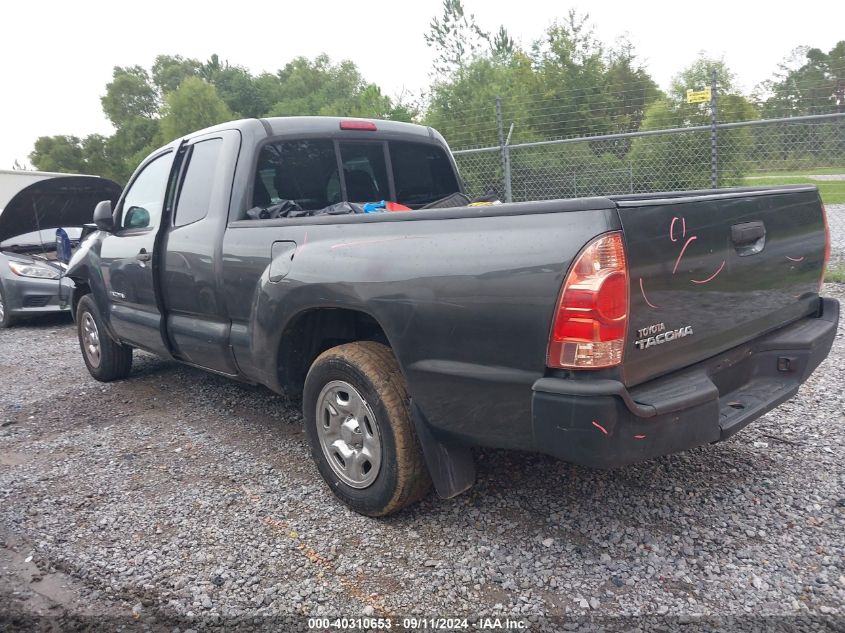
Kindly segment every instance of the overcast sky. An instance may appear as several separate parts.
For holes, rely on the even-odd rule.
[[[324,51],[335,60],[346,58],[355,61],[367,79],[380,85],[391,97],[404,89],[417,92],[428,84],[432,55],[423,38],[431,18],[440,13],[441,0],[273,1],[253,0],[241,3],[143,0],[134,3],[69,1],[4,2],[0,48],[0,169],[10,169],[14,160],[25,161],[39,135],[110,133],[110,127],[102,113],[99,99],[115,65],[151,65],[156,54],[165,53],[207,59],[212,53],[255,72],[275,71],[296,55],[314,56]],[[845,39],[845,3],[841,0],[805,0],[797,4],[711,0],[707,2],[663,1],[578,0],[571,3],[546,0],[464,0],[464,5],[484,29],[493,30],[503,23],[518,41],[528,46],[555,19],[564,16],[570,7],[590,14],[600,39],[610,43],[626,32],[654,78],[663,87],[701,51],[723,57],[747,90],[768,77],[793,48],[805,44],[829,50],[838,40]]]

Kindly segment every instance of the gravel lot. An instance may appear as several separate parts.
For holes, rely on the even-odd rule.
[[[72,323],[54,318],[0,332],[0,603],[8,619],[8,613],[47,615],[64,627],[78,616],[93,616],[86,622],[149,622],[168,617],[180,627],[275,622],[269,615],[514,615],[539,620],[531,629],[587,626],[584,616],[655,615],[664,623],[701,622],[700,616],[780,616],[767,622],[814,627],[843,627],[845,598],[845,338],[841,327],[832,355],[796,397],[727,442],[609,472],[576,467],[541,456],[502,451],[478,451],[478,485],[453,501],[431,496],[409,511],[382,521],[348,512],[326,489],[310,459],[297,408],[272,393],[138,353],[131,380],[102,386],[89,377],[81,360]],[[845,301],[845,285],[828,284],[825,293]],[[630,620],[601,620],[604,626],[629,631]],[[575,617],[564,624],[554,616]]]
[[[831,237],[831,263],[835,265],[845,265],[845,204],[827,205],[826,207]]]

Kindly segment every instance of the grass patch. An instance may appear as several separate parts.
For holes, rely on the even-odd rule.
[[[838,167],[811,168],[796,170],[773,171],[767,172],[762,172],[747,174],[751,179],[763,178],[801,177],[815,175],[832,175],[845,174],[845,165]]]
[[[743,183],[746,186],[762,187],[772,185],[809,184],[817,186],[823,201],[826,204],[845,204],[845,180],[841,181],[818,181],[810,179],[805,176],[793,176],[784,174],[774,177],[758,178],[746,178]]]
[[[837,264],[833,265],[829,265],[825,275],[825,282],[845,283],[845,265],[841,264]]]

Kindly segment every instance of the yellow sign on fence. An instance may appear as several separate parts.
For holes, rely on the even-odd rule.
[[[686,93],[687,97],[687,102],[690,104],[699,103],[710,102],[711,98],[711,87],[707,87],[702,90],[695,91],[697,90],[688,89]]]

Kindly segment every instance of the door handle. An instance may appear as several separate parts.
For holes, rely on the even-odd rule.
[[[764,237],[766,233],[764,224],[760,221],[738,224],[731,226],[731,235],[732,241],[736,246],[740,246],[756,242],[760,238]]]
[[[147,252],[145,248],[142,248],[136,256],[136,258],[140,261],[150,261],[152,256],[152,254]]]
[[[742,257],[756,254],[762,251],[765,245],[766,231],[763,221],[756,221],[731,225],[731,240],[738,255]]]

